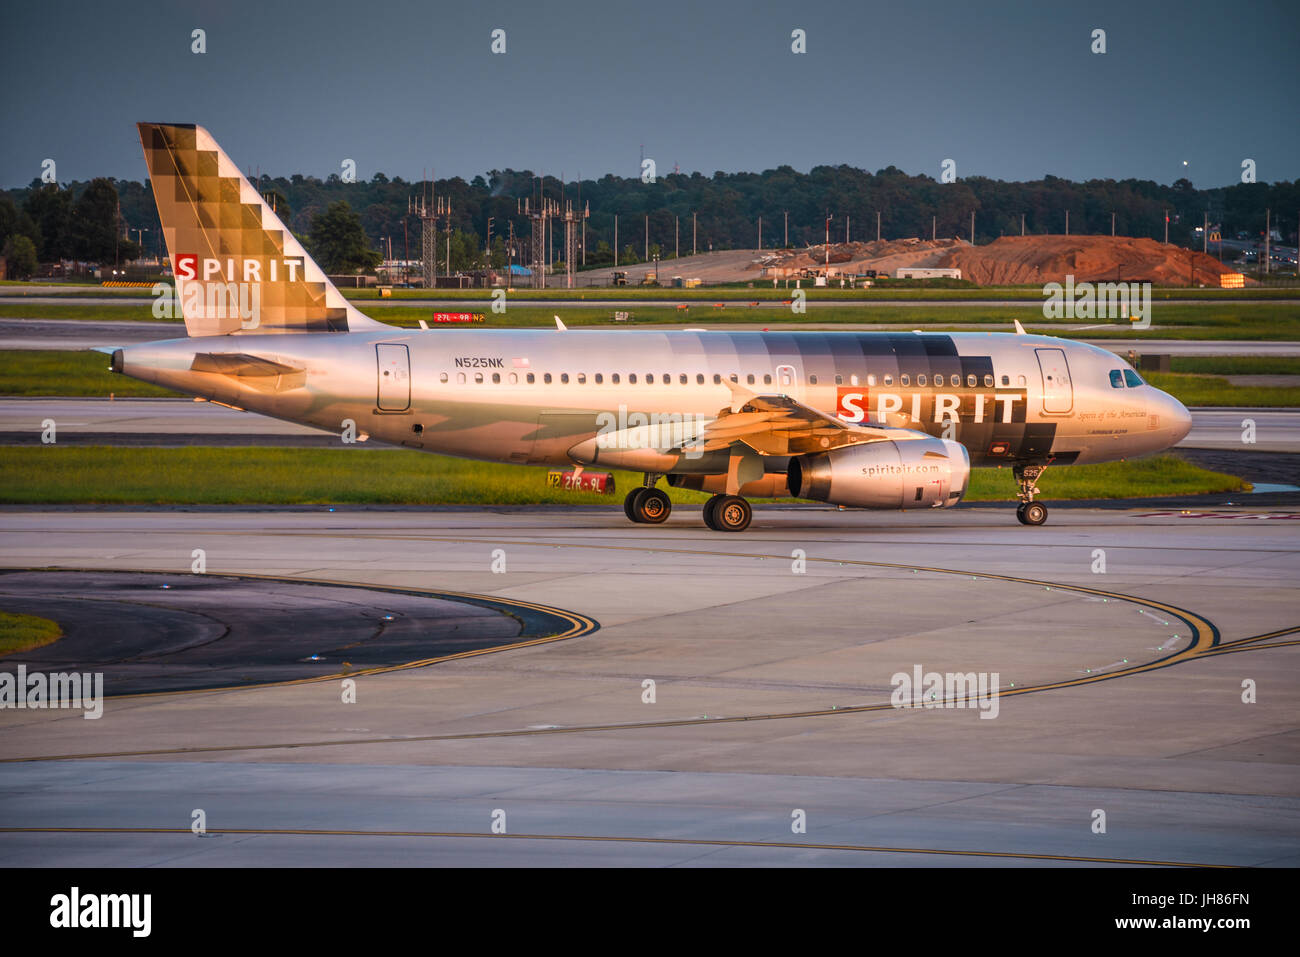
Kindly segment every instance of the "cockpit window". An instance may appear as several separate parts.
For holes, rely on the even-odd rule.
[[[1110,383],[1113,388],[1124,388],[1124,381],[1123,370],[1118,369],[1114,369],[1109,372]]]
[[[1125,381],[1128,387],[1137,387],[1143,385],[1143,381],[1134,370],[1126,368],[1123,371]]]

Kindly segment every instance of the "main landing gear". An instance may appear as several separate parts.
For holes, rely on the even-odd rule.
[[[1036,485],[1038,479],[1048,465],[1018,465],[1013,467],[1013,474],[1019,487],[1018,495],[1020,502],[1016,512],[1017,518],[1021,524],[1035,526],[1044,524],[1048,515],[1047,507],[1033,500],[1037,492]]]
[[[654,487],[661,475],[646,473],[643,486],[630,490],[624,501],[625,515],[633,522],[643,524],[660,524],[668,518],[672,508],[668,494]],[[711,530],[723,532],[740,532],[748,527],[752,519],[752,508],[744,498],[736,495],[717,494],[708,500],[703,509],[704,522]]]

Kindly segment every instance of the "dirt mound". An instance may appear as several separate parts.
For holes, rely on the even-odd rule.
[[[1233,271],[1208,255],[1146,238],[1048,235],[1044,236],[1003,237],[987,245],[972,247],[964,244],[951,250],[943,257],[942,266],[961,269],[963,277],[982,285],[1042,284],[1048,282],[1063,282],[1068,274],[1078,281],[1145,281],[1165,285],[1218,285],[1220,274]]]
[[[965,247],[964,241],[956,239],[928,240],[910,239],[841,243],[831,243],[828,261],[826,244],[821,244],[798,250],[775,249],[749,267],[756,270],[771,268],[818,271],[828,264],[837,267],[836,272],[844,274],[861,273],[871,269],[888,274],[901,267],[938,266],[942,258],[956,247]]]

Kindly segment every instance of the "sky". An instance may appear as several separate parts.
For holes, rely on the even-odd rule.
[[[241,169],[325,177],[351,158],[365,180],[378,171],[416,181],[431,166],[440,178],[508,168],[585,178],[640,175],[642,154],[654,160],[658,172],[732,172],[845,164],[874,171],[889,165],[938,178],[949,159],[958,177],[1176,180],[1184,175],[1202,189],[1239,182],[1243,159],[1254,159],[1259,181],[1300,179],[1300,4],[1293,1],[1075,2],[762,0],[479,2],[223,0],[219,2],[58,2],[7,4],[0,18],[0,187],[26,186],[52,158],[60,182],[103,176],[143,180],[146,174],[134,123],[143,121],[205,125]],[[505,53],[491,52],[493,30],[505,30]],[[196,28],[205,31],[206,53],[192,53]],[[806,53],[792,52],[794,30],[804,30]],[[1095,30],[1105,30],[1105,53],[1093,53]]]

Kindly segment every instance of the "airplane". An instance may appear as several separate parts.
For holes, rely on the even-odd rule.
[[[791,497],[865,509],[946,508],[963,499],[973,466],[1009,466],[1017,486],[1021,524],[1043,525],[1048,509],[1036,499],[1038,481],[1046,467],[1111,461],[1171,448],[1190,431],[1191,415],[1177,399],[1149,385],[1123,359],[1095,346],[1047,336],[1007,333],[642,330],[567,330],[557,315],[555,329],[397,328],[367,317],[344,298],[204,128],[193,125],[142,123],[138,127],[173,271],[187,338],[107,348],[113,371],[227,406],[335,432],[452,456],[524,465],[627,469],[644,474],[643,484],[628,493],[623,510],[633,523],[662,524],[673,508],[666,486],[712,492],[702,519],[715,532],[742,532],[753,518],[747,496]]]

